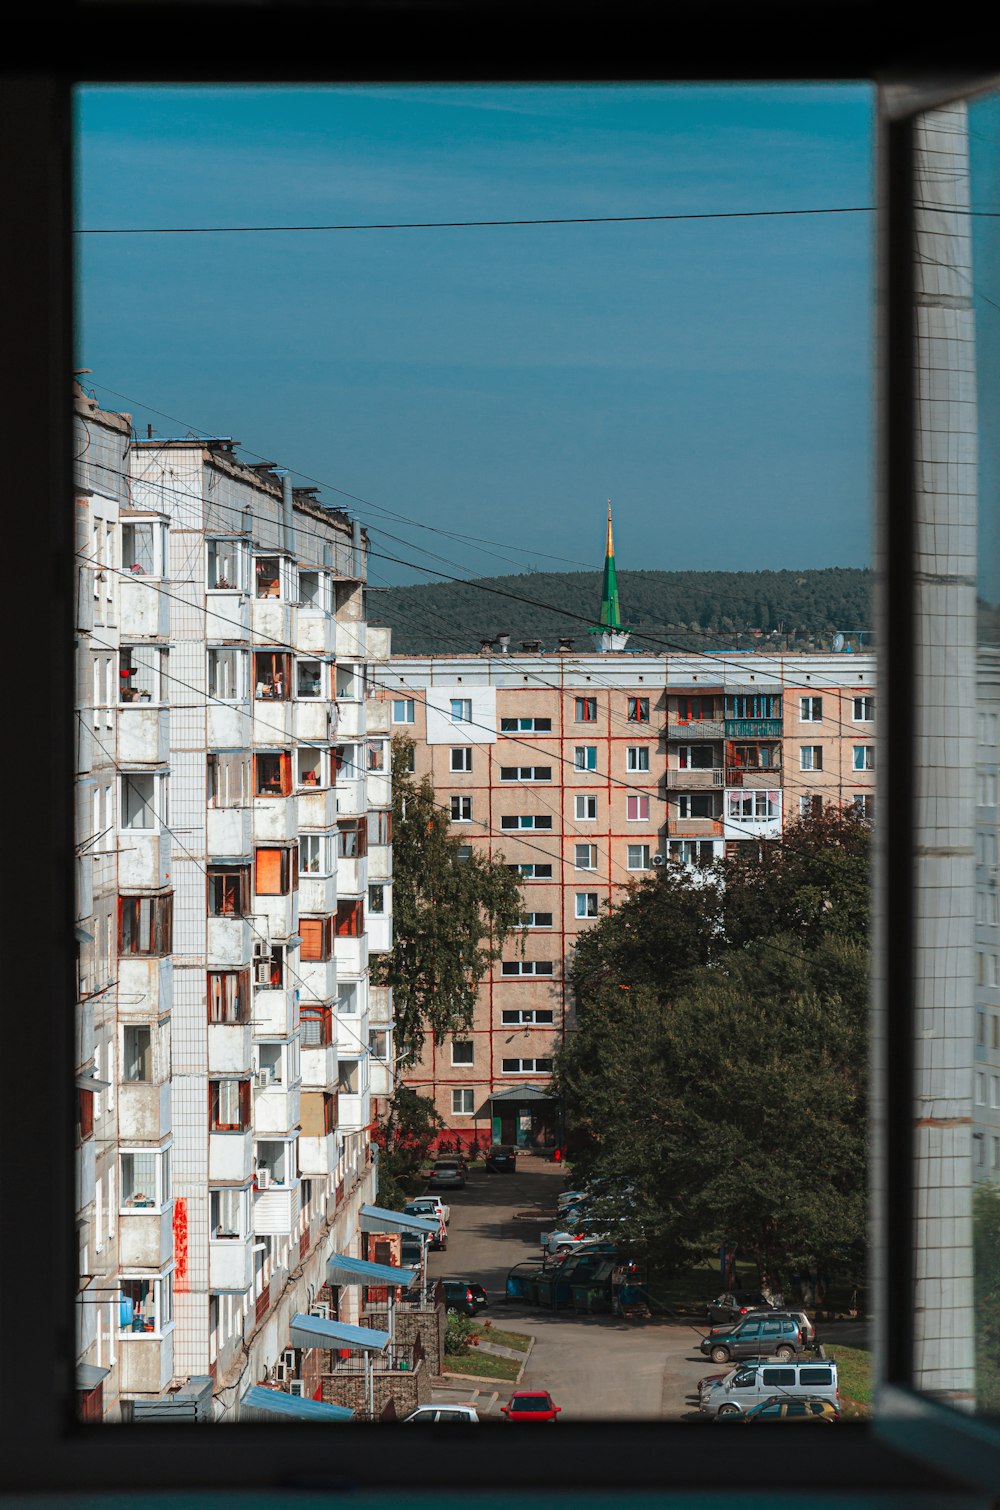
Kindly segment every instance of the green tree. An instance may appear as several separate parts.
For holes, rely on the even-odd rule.
[[[621,1240],[664,1267],[732,1243],[757,1263],[762,1283],[791,1268],[837,1268],[861,1276],[865,1226],[868,833],[856,819],[822,814],[790,827],[785,859],[773,846],[753,847],[701,886],[678,874],[643,883],[581,940],[572,972],[578,1000],[578,1027],[557,1060],[556,1081],[585,1174],[606,1176],[612,1193],[597,1211]]]
[[[421,1096],[406,1086],[398,1085],[389,1101],[385,1115],[377,1118],[374,1137],[379,1147],[377,1203],[387,1209],[398,1210],[410,1199],[413,1186],[426,1159],[433,1140],[444,1125],[431,1100]]]
[[[501,858],[488,856],[474,849],[463,857],[461,841],[449,834],[449,816],[438,803],[428,777],[418,782],[409,774],[414,741],[399,735],[393,739],[393,949],[372,961],[372,981],[393,989],[396,1055],[419,1055],[428,1033],[437,1041],[470,1027],[478,986],[508,938],[524,920],[519,880]]]
[[[977,1184],[973,1191],[974,1280],[976,1359],[976,1390],[977,1408],[982,1411],[1000,1412],[1000,1190],[994,1185],[984,1181]]]

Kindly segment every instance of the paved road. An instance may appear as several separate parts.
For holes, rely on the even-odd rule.
[[[682,1418],[692,1410],[691,1394],[699,1377],[710,1369],[696,1349],[704,1329],[658,1319],[635,1324],[607,1316],[585,1316],[566,1311],[551,1312],[504,1301],[506,1272],[519,1260],[540,1254],[539,1233],[554,1224],[548,1216],[535,1221],[515,1220],[515,1213],[536,1209],[554,1211],[556,1196],[566,1186],[562,1167],[532,1156],[522,1157],[515,1175],[472,1173],[464,1191],[452,1194],[448,1251],[430,1254],[430,1275],[473,1279],[483,1284],[490,1296],[489,1314],[497,1325],[531,1333],[535,1341],[522,1386],[549,1388],[566,1417]]]

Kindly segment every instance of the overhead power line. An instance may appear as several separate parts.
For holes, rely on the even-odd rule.
[[[338,223],[312,225],[287,225],[185,226],[77,228],[77,235],[153,235],[287,233],[485,228],[729,220],[874,213],[874,206],[842,206],[793,209],[653,214],[641,215],[519,218],[422,222]]]

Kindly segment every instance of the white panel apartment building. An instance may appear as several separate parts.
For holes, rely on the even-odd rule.
[[[480,990],[473,1029],[458,1042],[428,1043],[423,1058],[404,1073],[406,1084],[433,1098],[453,1137],[552,1141],[559,1133],[557,1110],[546,1094],[554,1055],[574,1021],[567,971],[575,940],[627,886],[663,864],[706,865],[737,844],[780,839],[789,818],[826,801],[874,811],[876,706],[874,656],[860,653],[767,655],[759,654],[538,653],[426,657],[397,656],[375,667],[376,683],[391,712],[391,730],[415,739],[415,773],[429,776],[462,842],[502,855],[522,876],[527,922],[524,953],[514,939]]]
[[[129,417],[103,413],[78,390],[79,708],[78,784],[80,989],[76,1015],[80,1096],[78,1223],[81,1241],[80,1390],[85,1412],[114,1419],[190,1380],[211,1381],[216,1417],[233,1414],[246,1387],[266,1379],[287,1344],[289,1320],[320,1295],[330,1252],[359,1253],[358,1207],[374,1198],[369,1037],[389,1057],[392,1003],[380,991],[372,1019],[367,954],[391,946],[390,776],[384,712],[368,699],[369,638],[362,603],[367,543],[361,529],[267,466],[248,467],[228,441],[131,439]],[[356,1320],[357,1293],[342,1292],[341,1319]]]

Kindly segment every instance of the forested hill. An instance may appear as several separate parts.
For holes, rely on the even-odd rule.
[[[816,570],[739,572],[657,571],[619,571],[618,580],[623,621],[634,629],[630,650],[735,649],[830,649],[834,632],[865,630],[864,648],[873,643],[873,573],[853,567]],[[560,636],[573,636],[578,653],[593,649],[595,638],[585,631],[599,616],[602,576],[599,572],[515,574],[461,582],[368,589],[369,622],[392,626],[392,650],[399,654],[477,653],[483,640],[508,632],[511,652],[517,653],[521,641],[540,640],[544,651],[555,650]]]

